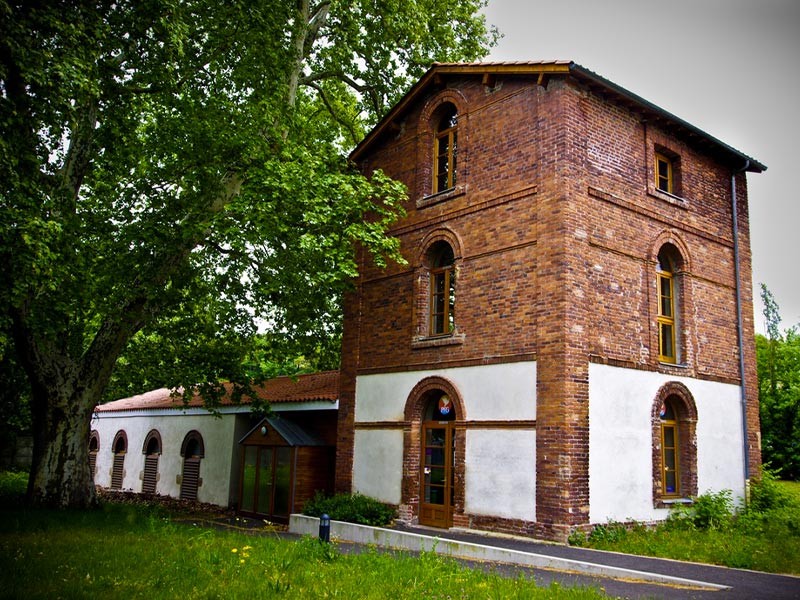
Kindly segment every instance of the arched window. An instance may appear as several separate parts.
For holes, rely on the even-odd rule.
[[[653,484],[654,502],[657,507],[667,506],[675,500],[689,498],[697,495],[697,454],[696,439],[697,411],[692,395],[685,386],[677,382],[670,382],[663,386],[656,397],[653,409],[653,467],[654,477]]]
[[[677,497],[681,496],[680,475],[680,436],[676,410],[671,397],[664,401],[660,410],[661,449],[662,463],[662,488],[664,497]]]
[[[89,455],[90,467],[92,478],[96,477],[95,476],[96,470],[96,463],[97,455],[99,451],[99,433],[95,430],[93,430],[90,435],[89,442]]]
[[[198,489],[202,483],[200,476],[200,464],[204,454],[204,445],[202,436],[197,430],[191,430],[185,437],[181,447],[181,455],[183,458],[183,466],[180,491],[180,498],[187,500],[197,500]]]
[[[457,179],[457,122],[458,118],[456,109],[452,104],[447,104],[446,109],[439,121],[435,131],[433,193],[435,194],[455,187]]]
[[[680,256],[674,246],[666,245],[659,251],[657,264],[658,308],[657,318],[658,330],[659,360],[666,363],[676,363],[680,361],[679,350],[679,339],[677,333],[679,329],[679,320],[680,280],[677,274],[678,268],[681,263]]]
[[[434,243],[429,253],[431,265],[430,288],[430,318],[429,335],[443,335],[452,334],[455,329],[455,290],[456,276],[453,251],[450,245],[443,241]]]
[[[159,432],[155,429],[150,431],[145,439],[143,447],[143,452],[145,455],[145,461],[144,470],[142,476],[142,493],[156,494],[156,489],[158,477],[158,467],[159,457],[161,453],[161,438]]]
[[[113,462],[111,478],[111,489],[122,489],[124,477],[124,466],[125,456],[127,452],[127,436],[124,430],[119,430],[115,436],[112,447],[113,457]]]

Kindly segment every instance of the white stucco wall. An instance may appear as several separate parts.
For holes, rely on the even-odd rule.
[[[356,380],[355,422],[398,421],[403,419],[405,405],[414,386],[428,376],[440,376],[452,382],[460,392],[465,406],[466,418],[470,420],[534,420],[536,416],[536,362],[518,362],[505,364],[360,376]]]
[[[355,432],[355,439],[354,462],[360,466],[354,472],[354,489],[365,495],[375,498],[388,503],[399,504],[401,500],[401,489],[403,454],[403,432],[399,430],[360,430]]]
[[[159,460],[156,490],[158,494],[179,497],[180,487],[177,477],[182,471],[183,459],[180,455],[181,445],[187,433],[196,429],[202,436],[205,450],[200,469],[201,485],[198,489],[198,501],[227,506],[231,498],[232,467],[238,463],[238,448],[236,436],[236,414],[227,414],[218,419],[203,410],[188,410],[186,415],[179,411],[161,411],[157,413],[96,413],[92,421],[92,429],[97,430],[100,438],[100,444],[96,462],[95,484],[110,488],[113,461],[112,444],[116,434],[120,429],[126,432],[128,443],[124,466],[122,489],[141,493],[144,464],[143,446],[145,438],[151,429],[159,430],[162,442],[162,452]]]
[[[362,423],[398,422],[403,420],[406,403],[413,388],[426,377],[437,376],[447,379],[457,388],[464,404],[465,414],[457,417],[469,421],[531,421],[536,419],[536,362],[519,362],[505,364],[360,376],[356,384],[355,422]],[[480,428],[480,422],[468,428],[465,449],[465,508],[468,513],[494,515],[517,519],[535,520],[535,430]],[[353,483],[356,491],[393,503],[400,503],[403,453],[402,431],[398,429],[357,429],[355,435]]]
[[[666,518],[668,510],[653,508],[652,488],[653,472],[652,462],[651,411],[658,390],[669,381],[678,381],[687,387],[695,401],[698,413],[697,434],[698,493],[729,489],[737,496],[743,496],[744,489],[742,431],[739,386],[601,365],[591,364],[589,370],[590,484],[590,522],[601,523],[611,520],[653,520]]]
[[[536,437],[534,431],[485,429],[467,431],[465,509],[469,514],[480,514],[535,521],[536,473]]]

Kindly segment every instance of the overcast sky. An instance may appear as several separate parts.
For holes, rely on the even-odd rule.
[[[489,0],[485,13],[489,23],[496,25],[504,36],[486,60],[572,60],[696,126],[768,167],[763,174],[748,173],[756,331],[765,332],[759,284],[765,283],[776,297],[782,318],[781,330],[800,323],[800,203],[798,197],[799,184],[790,178],[800,173],[800,0],[674,0],[658,2],[650,0]]]

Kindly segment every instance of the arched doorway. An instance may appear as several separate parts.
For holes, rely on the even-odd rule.
[[[459,441],[455,426],[456,410],[453,402],[448,394],[440,390],[435,390],[428,393],[423,414],[421,438],[420,483],[420,499],[419,520],[420,524],[444,528],[451,527],[454,506],[455,472],[455,451]]]

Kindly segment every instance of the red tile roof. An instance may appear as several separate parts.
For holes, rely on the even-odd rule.
[[[328,371],[319,373],[300,375],[294,377],[284,376],[268,380],[255,389],[259,399],[271,403],[326,401],[333,403],[338,399],[339,371]],[[131,397],[110,402],[96,407],[96,412],[109,412],[134,410],[171,409],[189,407],[202,407],[203,401],[200,395],[195,395],[188,404],[184,404],[182,397],[173,395],[172,390],[162,388]],[[221,406],[234,406],[230,396],[231,384],[225,384],[227,394],[221,399]],[[240,404],[249,404],[251,398],[243,397]]]

